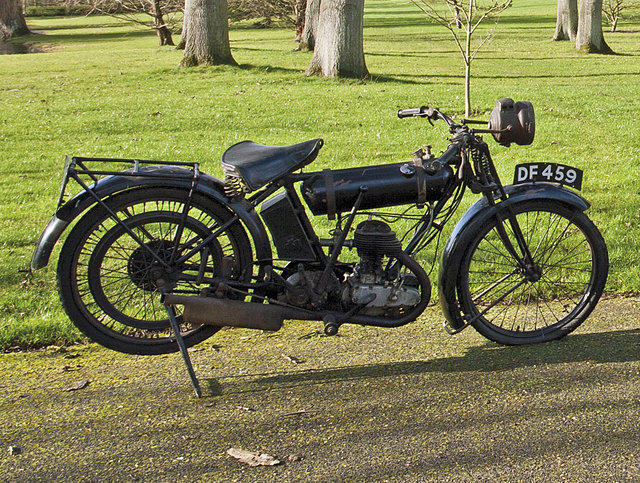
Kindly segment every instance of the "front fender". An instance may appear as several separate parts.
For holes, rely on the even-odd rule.
[[[106,176],[89,187],[95,194],[101,200],[118,193],[133,189],[156,187],[172,187],[190,189],[192,182],[192,174],[191,170],[175,166],[148,166],[140,171],[154,175],[164,175],[160,180],[158,177],[128,176],[126,174]],[[271,260],[271,252],[269,239],[264,226],[258,215],[250,204],[245,200],[231,202],[224,192],[224,182],[206,173],[201,173],[196,186],[196,191],[223,204],[238,216],[249,232],[254,242],[257,256],[259,260]],[[54,246],[71,222],[90,207],[96,203],[96,198],[86,190],[80,192],[59,208],[44,230],[35,248],[31,262],[31,268],[35,270],[45,267],[48,263]]]
[[[530,184],[509,185],[505,187],[508,199],[491,206],[485,197],[476,201],[465,213],[456,225],[443,250],[438,283],[439,299],[442,310],[449,328],[454,331],[461,330],[465,325],[457,296],[457,291],[459,271],[467,242],[466,232],[472,224],[485,222],[503,210],[519,202],[538,199],[554,200],[582,211],[588,210],[590,203],[580,195],[564,187],[549,183],[533,183]]]

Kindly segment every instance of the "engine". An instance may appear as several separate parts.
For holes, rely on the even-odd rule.
[[[410,309],[419,303],[421,298],[416,277],[411,274],[400,274],[400,267],[396,264],[385,263],[389,258],[393,258],[399,254],[402,249],[401,244],[396,235],[386,223],[376,220],[369,220],[358,224],[354,234],[354,244],[361,261],[356,266],[354,272],[347,278],[342,297],[342,304],[348,308],[359,306],[363,307],[357,313],[371,316],[396,315],[401,311]]]

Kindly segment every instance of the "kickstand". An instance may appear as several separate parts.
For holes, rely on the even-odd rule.
[[[195,373],[186,347],[182,336],[180,333],[180,329],[178,324],[173,306],[165,305],[166,310],[178,345],[191,380],[191,382],[197,397],[200,398],[202,395],[202,391],[199,382]]]

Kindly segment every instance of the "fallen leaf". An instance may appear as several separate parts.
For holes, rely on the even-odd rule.
[[[255,409],[248,407],[240,406],[236,406],[236,409],[249,412],[254,411],[255,411]]]
[[[225,452],[229,455],[250,466],[256,467],[257,466],[272,466],[280,464],[281,462],[270,455],[266,454],[261,454],[256,452],[252,452],[236,448],[230,448]]]
[[[300,362],[300,360],[294,357],[289,356],[283,353],[281,356],[284,359],[293,364],[299,364]]]
[[[80,380],[71,386],[66,388],[65,391],[69,392],[72,391],[80,390],[85,388],[89,385],[90,381],[88,380]]]
[[[318,412],[315,410],[310,410],[304,409],[302,410],[296,411],[294,412],[284,413],[280,415],[282,417],[291,416],[309,413]]]
[[[19,447],[15,446],[9,446],[8,449],[9,456],[11,456],[21,454],[21,450]]]

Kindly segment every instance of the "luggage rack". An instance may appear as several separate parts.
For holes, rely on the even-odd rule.
[[[190,179],[194,185],[200,176],[199,163],[195,162],[176,162],[119,158],[85,157],[71,157],[67,155],[65,161],[56,210],[60,208],[72,194],[66,191],[69,180],[73,179],[85,190],[93,193],[93,188],[102,177],[115,175],[131,177],[140,177],[162,179],[174,179],[178,178]],[[183,169],[169,172],[165,170],[160,172],[147,169],[153,166],[169,166]]]

